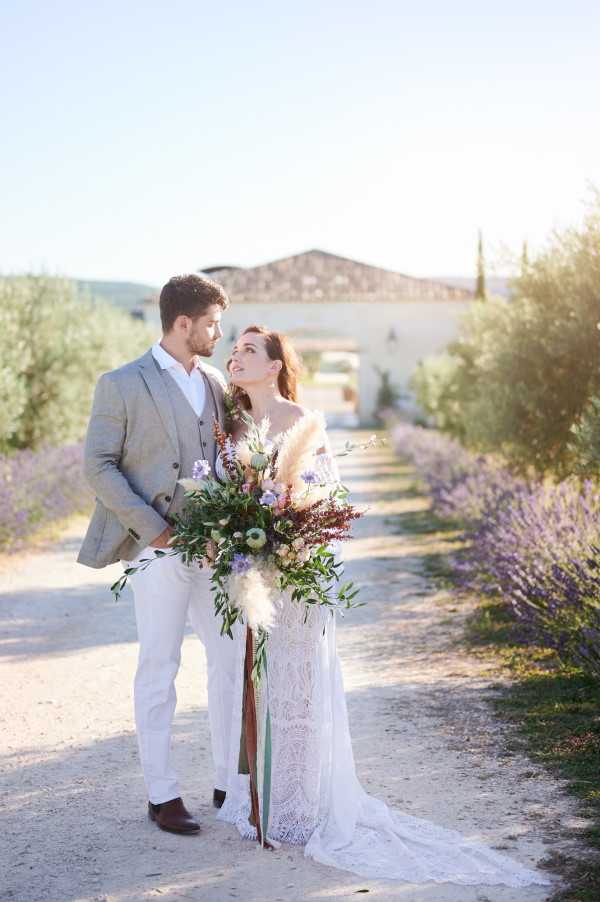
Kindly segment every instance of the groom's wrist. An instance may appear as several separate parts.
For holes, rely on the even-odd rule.
[[[156,511],[152,508],[148,506],[148,511],[144,513],[144,518],[137,517],[136,522],[128,524],[126,528],[129,534],[137,543],[143,547],[147,546],[170,526],[163,517]]]

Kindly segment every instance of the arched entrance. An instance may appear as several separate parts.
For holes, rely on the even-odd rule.
[[[306,329],[291,330],[290,335],[295,347],[302,357],[304,365],[301,400],[308,408],[321,410],[325,413],[329,427],[352,428],[358,426],[360,421],[358,385],[358,377],[360,362],[359,348],[356,341],[342,336],[334,336],[326,337],[308,334]]]

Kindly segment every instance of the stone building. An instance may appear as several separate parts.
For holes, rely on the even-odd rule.
[[[404,390],[420,358],[442,349],[456,336],[458,318],[474,297],[470,291],[434,281],[415,278],[318,250],[310,251],[253,267],[212,266],[202,271],[224,286],[233,304],[224,317],[224,336],[211,360],[221,369],[237,336],[248,325],[257,324],[288,333],[299,350],[333,350],[356,351],[359,360],[358,379],[358,411],[360,422],[365,425],[372,422],[382,371],[389,371],[392,383]]]

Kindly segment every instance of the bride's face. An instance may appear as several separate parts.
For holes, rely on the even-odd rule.
[[[267,353],[264,336],[256,333],[247,333],[240,336],[233,349],[227,366],[232,384],[245,389],[249,386],[269,382],[275,382],[282,365],[281,360],[271,360]]]

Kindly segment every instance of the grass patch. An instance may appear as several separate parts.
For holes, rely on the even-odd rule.
[[[568,880],[569,888],[553,895],[553,902],[598,902],[600,898],[600,681],[578,669],[563,664],[551,649],[525,643],[509,608],[498,601],[482,600],[478,608],[466,622],[466,640],[470,648],[482,652],[493,652],[502,667],[511,676],[512,683],[493,703],[499,715],[514,724],[518,731],[519,749],[560,778],[567,780],[567,791],[580,800],[580,816],[589,819],[589,825],[578,834],[591,848],[594,854],[585,860],[558,855],[548,863]]]
[[[410,510],[397,514],[387,519],[387,522],[394,527],[394,531],[398,533],[409,533],[413,535],[428,535],[433,533],[438,534],[452,532],[456,532],[456,525],[448,521],[438,520],[430,509],[424,509],[422,510]]]

